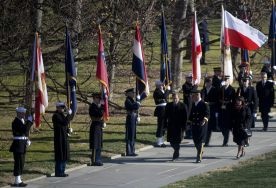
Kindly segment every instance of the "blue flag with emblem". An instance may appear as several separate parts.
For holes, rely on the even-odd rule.
[[[72,114],[75,114],[77,110],[77,106],[76,89],[76,69],[75,65],[74,56],[72,50],[71,42],[70,38],[67,27],[66,29],[66,45],[65,64],[66,83],[67,95],[67,106],[72,110]]]

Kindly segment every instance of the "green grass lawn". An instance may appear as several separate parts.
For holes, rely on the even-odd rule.
[[[176,182],[171,184],[165,187],[171,188],[176,187],[199,188],[259,188],[263,187],[268,188],[276,187],[276,151],[265,154],[255,158],[244,161],[239,163],[239,165],[227,167],[219,169],[197,176],[191,177],[186,180]]]

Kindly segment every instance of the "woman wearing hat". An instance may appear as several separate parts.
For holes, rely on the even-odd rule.
[[[13,185],[11,186],[18,187],[23,187],[28,186],[21,180],[21,176],[24,168],[26,149],[26,146],[30,146],[30,142],[28,138],[29,134],[30,127],[31,127],[33,123],[33,119],[30,115],[27,120],[25,120],[26,110],[24,107],[19,107],[15,109],[17,114],[16,116],[12,123],[13,140],[12,144],[10,148],[10,152],[13,152],[14,162],[14,168],[13,173],[15,177],[15,181]]]
[[[236,157],[237,159],[244,156],[245,154],[244,147],[247,143],[248,137],[244,129],[249,128],[250,128],[250,124],[251,114],[249,107],[248,108],[245,104],[244,98],[240,96],[239,96],[237,97],[236,97],[234,105],[232,109],[231,118],[232,116],[232,124],[233,140],[238,146],[238,151]]]
[[[55,163],[55,176],[58,177],[65,177],[69,175],[65,173],[66,164],[69,159],[69,152],[70,154],[69,146],[68,133],[72,132],[72,131],[71,127],[69,130],[69,124],[72,117],[71,115],[73,110],[69,109],[66,116],[65,112],[66,108],[65,103],[61,102],[57,102],[56,105],[56,110],[53,115],[52,118],[53,125],[54,129],[54,143]]]

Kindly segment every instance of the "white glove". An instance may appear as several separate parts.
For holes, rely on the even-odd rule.
[[[31,141],[29,140],[27,140],[27,146],[30,146],[31,145]]]
[[[217,118],[219,114],[218,113],[217,111],[215,114],[216,119]]]
[[[137,122],[140,122],[140,117],[138,115],[137,120]]]
[[[221,82],[221,86],[223,86],[227,84],[225,83],[227,82],[223,81]]]
[[[136,98],[138,100],[140,100],[140,95],[137,95]]]
[[[171,88],[170,85],[169,87],[168,85],[167,90],[169,90],[170,92]]]
[[[106,128],[107,124],[106,126],[106,123],[103,123],[103,128]]]
[[[276,70],[276,66],[273,66],[273,69]]]
[[[33,121],[33,117],[31,116],[32,115],[28,116],[27,120],[31,122]]]
[[[253,115],[256,119],[257,116],[257,113],[253,113]]]
[[[70,134],[74,131],[72,130],[74,129],[70,128],[68,129]]]
[[[70,115],[72,114],[72,110],[70,108],[68,111],[69,116]]]

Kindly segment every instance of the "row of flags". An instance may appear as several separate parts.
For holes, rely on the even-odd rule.
[[[267,41],[267,37],[263,33],[252,27],[247,23],[235,17],[222,7],[222,9],[221,43],[220,44],[222,52],[223,72],[224,75],[229,75],[232,82],[233,80],[233,72],[232,67],[230,46],[238,47],[242,49],[242,62],[249,62],[248,50],[256,50],[262,46]],[[40,115],[45,113],[45,109],[48,105],[48,98],[42,54],[38,34],[35,35],[33,54],[33,66],[31,80],[36,83],[35,112],[35,121],[36,127],[40,126],[41,120]],[[137,22],[135,30],[135,36],[133,44],[133,53],[132,70],[136,77],[136,94],[142,100],[149,95],[149,86],[143,49],[142,38],[138,22]],[[76,89],[77,85],[75,63],[70,37],[70,36],[66,27],[66,43],[65,66],[67,97],[67,106],[72,109],[73,114],[75,114],[77,110],[77,104]],[[108,104],[109,88],[109,84],[106,60],[105,59],[104,47],[101,30],[99,26],[98,35],[98,51],[96,77],[99,80],[102,96],[104,103],[104,119],[106,122],[109,118]],[[161,34],[161,50],[160,73],[160,82],[161,80],[168,89],[172,82],[171,73],[171,67],[168,55],[168,50],[167,33],[165,21],[164,11],[162,11]],[[201,74],[200,60],[202,55],[202,51],[199,31],[197,21],[197,16],[195,10],[192,26],[192,64],[193,84],[200,84]],[[274,4],[273,6],[271,17],[269,37],[272,50],[272,62],[275,57],[275,46],[274,42],[276,37],[275,29],[275,20],[276,16]],[[271,63],[275,66],[275,61]]]

